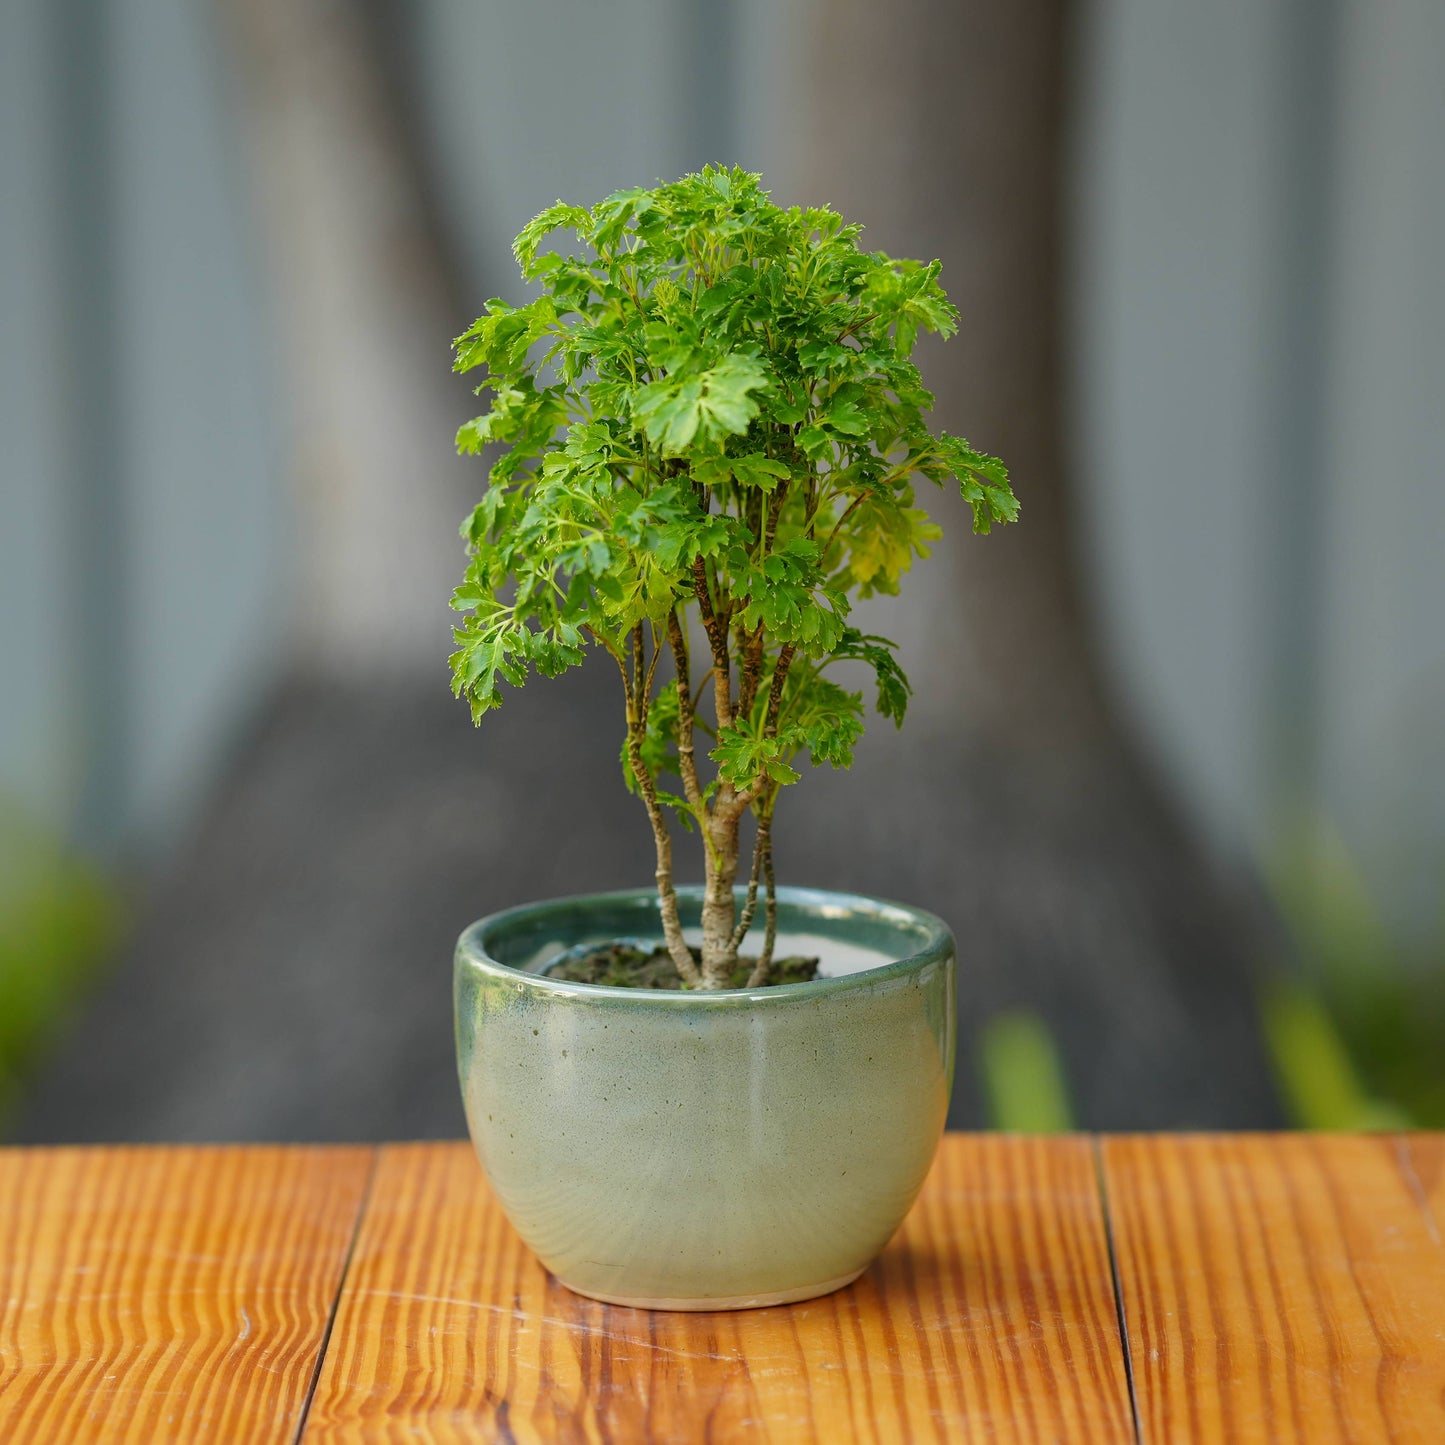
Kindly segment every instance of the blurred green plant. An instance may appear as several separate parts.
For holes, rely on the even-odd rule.
[[[1383,1128],[1445,1125],[1445,919],[1430,947],[1415,951],[1398,941],[1384,924],[1338,832],[1322,818],[1306,816],[1286,830],[1268,872],[1272,891],[1297,951],[1299,967],[1287,980],[1271,985],[1261,1000],[1265,1030],[1284,1093],[1299,1123],[1310,1128]]]
[[[98,869],[66,852],[56,840],[14,808],[0,805],[0,1128],[15,1101],[24,1071],[34,1062],[63,1013],[118,938],[122,912],[117,889]]]
[[[1400,1109],[1371,1096],[1334,1021],[1318,994],[1310,987],[1297,983],[1272,983],[1263,994],[1262,1005],[1265,1034],[1286,1104],[1296,1123],[1308,1129],[1350,1129],[1365,1130],[1403,1127],[1409,1119]]]
[[[1036,1133],[1066,1132],[1074,1126],[1061,1059],[1048,1027],[1032,1012],[1020,1010],[997,1015],[984,1026],[980,1042],[983,1079],[992,1126],[1005,1131]]]

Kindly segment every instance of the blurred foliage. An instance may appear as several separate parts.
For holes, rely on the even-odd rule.
[[[991,1121],[997,1129],[1015,1132],[1044,1133],[1064,1132],[1072,1128],[1072,1116],[1062,1064],[1055,1044],[1044,1022],[1033,1013],[1020,1010],[997,1015],[984,1026],[981,1038],[981,1065]]]
[[[35,1059],[70,1001],[115,943],[119,933],[121,910],[116,888],[94,867],[68,854],[55,839],[14,810],[0,805],[0,1126],[16,1097],[23,1072]]]
[[[1414,950],[1398,941],[1385,926],[1337,831],[1319,818],[1307,818],[1289,830],[1269,872],[1274,896],[1291,934],[1300,965],[1289,982],[1272,987],[1263,1000],[1266,1031],[1286,1096],[1301,1125],[1317,1128],[1439,1127],[1445,1124],[1445,918],[1430,947]]]
[[[1263,1018],[1266,1037],[1287,1107],[1297,1123],[1308,1129],[1375,1129],[1403,1127],[1409,1120],[1398,1108],[1370,1096],[1334,1021],[1316,992],[1298,984],[1275,984],[1267,990],[1263,1000]]]

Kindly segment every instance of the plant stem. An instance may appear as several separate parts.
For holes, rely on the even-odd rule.
[[[728,646],[727,622],[717,615],[713,605],[704,558],[698,556],[694,563],[694,590],[713,655],[713,676],[716,711],[719,732],[732,722],[731,686],[731,663]]]
[[[766,928],[763,948],[745,986],[749,988],[761,987],[766,982],[771,965],[776,942],[777,924],[776,888],[772,854],[771,833],[771,808],[765,817],[768,832],[764,863],[766,897],[765,906]],[[764,826],[765,818],[759,817],[760,831]]]
[[[758,887],[763,857],[767,847],[767,838],[770,820],[759,814],[754,843],[747,896],[732,938],[732,949],[739,950],[751,926],[755,915]]]
[[[677,737],[680,774],[688,801],[695,810],[702,810],[702,793],[697,771],[694,748],[694,733],[695,723],[691,690],[687,640],[676,612],[668,615],[667,629],[677,675],[678,709]],[[704,814],[698,817],[700,824],[706,820]]]
[[[782,699],[783,687],[796,650],[794,645],[790,643],[782,647],[772,673],[764,735],[768,737],[776,737],[778,728],[778,720]]]
[[[627,699],[627,747],[629,763],[645,806],[654,836],[656,857],[655,877],[665,940],[670,955],[685,983],[694,989],[702,985],[702,975],[685,940],[679,917],[678,904],[672,873],[672,838],[656,794],[655,782],[642,757],[641,745],[645,730],[645,720],[638,707],[634,679],[641,675],[636,652],[641,632],[640,626],[634,634],[634,674],[630,679],[625,659],[621,653],[609,647],[621,674]]]
[[[702,912],[702,989],[714,990],[726,987],[728,976],[736,962],[737,950],[733,942],[736,912],[735,886],[737,870],[739,825],[742,809],[719,797],[707,826],[706,874]]]
[[[764,630],[761,622],[750,637],[739,633],[743,658],[738,705],[738,714],[745,718],[750,714],[761,677],[765,639]]]
[[[655,784],[642,758],[640,728],[629,726],[628,739],[629,759],[653,830],[656,849],[656,878],[664,935],[669,954],[685,982],[695,988],[706,985],[684,937],[678,913],[678,903],[672,875],[672,844],[669,830],[656,795]]]

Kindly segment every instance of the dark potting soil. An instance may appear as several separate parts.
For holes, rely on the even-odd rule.
[[[564,959],[546,970],[547,977],[573,982],[623,987],[680,990],[682,983],[677,968],[665,947],[660,946],[649,952],[627,943],[616,943],[599,947],[579,957]],[[791,956],[773,959],[765,986],[806,982],[818,976],[819,960],[815,957]],[[756,958],[740,957],[727,983],[727,988],[744,988],[756,962]]]

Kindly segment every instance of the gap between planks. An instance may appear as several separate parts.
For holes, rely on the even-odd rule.
[[[1118,1325],[1121,1355],[1127,1386],[1129,1403],[1136,1445],[1143,1445],[1143,1434],[1124,1298],[1120,1273],[1101,1137],[1091,1133],[1088,1137],[1094,1162]]]
[[[340,1303],[370,1201],[381,1153],[382,1146],[373,1144],[370,1148],[370,1161],[367,1176],[362,1189],[350,1238],[336,1285],[311,1376],[299,1413],[296,1429],[293,1438],[293,1445],[302,1445],[315,1394],[330,1345]]]
[[[1292,1445],[1351,1445],[1368,1440],[1434,1445],[1445,1437],[1445,1251],[1438,1220],[1445,1199],[1445,1134],[1222,1134],[1106,1135],[1100,1143],[1122,1308],[1126,1314],[1141,1433],[1152,1442],[1182,1438]]]

